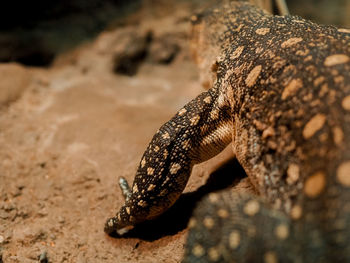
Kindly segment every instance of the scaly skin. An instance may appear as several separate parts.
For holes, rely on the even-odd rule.
[[[106,222],[105,232],[117,230],[120,234],[138,223],[156,217],[170,207],[180,195],[188,180],[192,166],[215,155],[231,142],[235,155],[262,198],[258,199],[226,193],[204,200],[196,211],[186,250],[185,262],[227,261],[250,262],[350,262],[350,62],[350,33],[330,26],[321,26],[297,17],[282,17],[269,15],[247,3],[234,2],[205,12],[193,18],[194,26],[194,38],[197,42],[196,59],[199,65],[211,65],[213,79],[207,78],[212,87],[185,106],[168,122],[162,126],[153,138],[142,159],[129,198],[116,216]]]

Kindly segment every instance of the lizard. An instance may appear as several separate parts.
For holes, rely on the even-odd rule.
[[[184,262],[206,262],[210,261],[227,262],[350,262],[350,57],[350,31],[330,26],[319,25],[296,16],[274,16],[246,2],[232,2],[225,5],[206,10],[192,18],[196,34],[194,40],[198,42],[196,59],[199,64],[212,61],[212,87],[195,98],[178,111],[173,118],[160,127],[152,139],[141,160],[132,187],[121,177],[120,184],[126,200],[116,216],[106,220],[105,233],[116,232],[122,235],[139,223],[157,217],[174,204],[186,186],[193,165],[213,157],[231,143],[235,157],[242,166],[251,182],[259,193],[260,198],[230,193],[211,194],[200,203],[190,227]]]

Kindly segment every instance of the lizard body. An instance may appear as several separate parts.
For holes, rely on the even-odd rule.
[[[199,44],[196,59],[199,65],[208,64],[207,57],[212,63],[212,88],[200,95],[185,106],[168,122],[157,131],[142,158],[132,188],[125,187],[126,202],[117,215],[106,222],[105,231],[110,233],[116,230],[122,234],[139,222],[156,217],[172,205],[183,191],[193,165],[211,158],[232,142],[233,152],[262,198],[235,195],[227,192],[204,200],[196,211],[186,250],[185,262],[229,261],[246,262],[329,262],[333,261],[350,262],[350,50],[350,33],[330,26],[321,26],[298,17],[286,16],[273,16],[247,3],[234,2],[222,7],[208,10],[194,18],[195,38]]]

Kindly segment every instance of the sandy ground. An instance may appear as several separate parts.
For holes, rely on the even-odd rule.
[[[117,184],[118,176],[124,176],[131,184],[142,154],[155,131],[188,101],[204,90],[199,84],[196,66],[191,62],[188,41],[190,29],[189,18],[193,11],[185,1],[173,6],[162,6],[166,1],[159,1],[158,9],[151,5],[128,19],[121,27],[101,33],[97,39],[58,57],[52,67],[47,69],[29,68],[14,64],[0,64],[0,262],[43,262],[180,262],[183,254],[187,231],[187,223],[196,204],[204,194],[236,184],[244,174],[238,164],[232,161],[217,170],[218,164],[226,159],[229,150],[222,156],[194,168],[185,192],[171,209],[158,219],[138,226],[125,238],[110,237],[103,232],[104,221],[115,214],[124,201]],[[245,178],[233,190],[237,191],[251,191],[249,183]]]
[[[237,174],[242,172],[236,163],[231,162],[209,177],[214,167],[211,163],[196,167],[184,194],[170,211],[155,221],[146,223],[137,228],[126,238],[109,237],[103,231],[105,220],[116,213],[123,201],[117,182],[118,176],[123,176],[132,182],[141,155],[158,127],[167,120],[185,103],[204,90],[199,85],[196,67],[191,61],[188,48],[189,16],[185,8],[168,18],[164,16],[142,22],[142,26],[128,26],[104,32],[93,43],[88,43],[58,58],[50,69],[27,68],[14,64],[0,65],[0,146],[0,252],[3,262],[37,262],[41,254],[41,262],[143,262],[180,262],[187,233],[186,226],[196,203],[204,194],[230,185]],[[145,44],[148,54],[146,59],[142,57],[134,76],[118,75],[113,71],[127,48],[145,40],[151,27],[153,38]],[[169,56],[176,57],[170,63],[162,61]],[[158,30],[157,24],[165,25]],[[173,49],[174,54],[166,54]]]

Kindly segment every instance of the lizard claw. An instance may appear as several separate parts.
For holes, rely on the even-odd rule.
[[[130,187],[127,181],[124,177],[119,177],[119,186],[122,191],[124,197],[126,201],[128,201],[132,193],[131,192]]]

